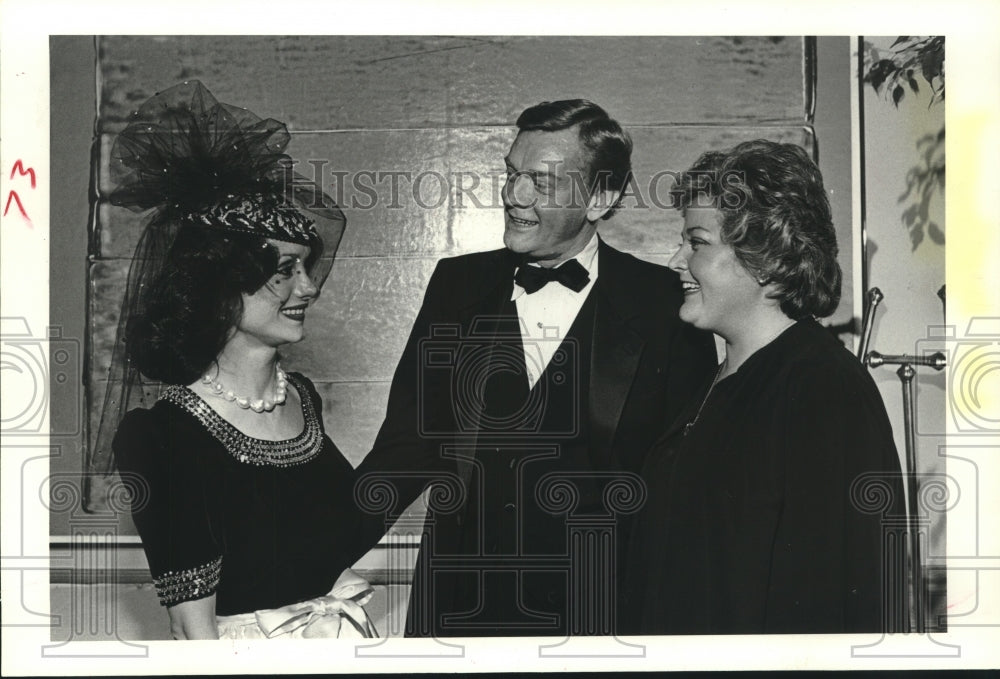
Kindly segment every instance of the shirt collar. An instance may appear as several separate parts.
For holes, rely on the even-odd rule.
[[[590,282],[587,287],[578,294],[585,292],[593,284],[597,277],[599,244],[599,240],[596,230],[592,237],[580,252],[574,257],[587,271],[590,277]],[[515,282],[511,297],[512,301],[517,299],[525,293],[524,289]],[[528,266],[539,266],[534,263],[529,263]],[[555,267],[562,266],[564,262]]]

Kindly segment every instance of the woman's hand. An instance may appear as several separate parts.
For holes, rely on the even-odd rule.
[[[219,639],[215,612],[216,594],[197,600],[183,602],[168,608],[171,632],[174,639],[181,640],[208,639]]]

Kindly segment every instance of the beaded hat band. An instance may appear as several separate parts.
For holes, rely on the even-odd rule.
[[[231,231],[247,233],[278,240],[309,245],[319,239],[314,220],[308,218],[296,208],[269,194],[254,193],[242,195],[228,195],[221,201],[203,210],[187,215],[182,218],[185,223],[208,227],[222,228]]]

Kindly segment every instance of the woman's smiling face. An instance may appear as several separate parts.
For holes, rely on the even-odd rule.
[[[279,254],[276,271],[256,293],[243,295],[243,314],[235,330],[261,344],[274,347],[300,341],[304,334],[304,319],[306,309],[319,292],[306,270],[305,262],[310,252],[309,246],[268,239],[268,243],[277,249]]]
[[[684,294],[684,301],[680,311],[680,318],[698,328],[711,331],[728,338],[752,318],[758,305],[767,305],[765,290],[743,266],[731,246],[722,240],[720,221],[722,215],[718,209],[709,207],[691,207],[685,210],[682,245],[667,265],[679,274]]]

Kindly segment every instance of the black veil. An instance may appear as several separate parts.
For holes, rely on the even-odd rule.
[[[347,222],[341,209],[319,185],[293,171],[294,162],[284,152],[291,138],[285,124],[273,119],[262,119],[246,109],[218,102],[200,82],[192,79],[155,95],[133,114],[127,127],[117,136],[110,158],[111,176],[117,187],[109,196],[110,203],[137,212],[150,212],[132,259],[121,308],[100,420],[87,460],[88,479],[112,474],[116,468],[111,443],[122,417],[132,408],[153,406],[164,385],[144,377],[132,363],[126,350],[128,321],[142,311],[145,301],[143,293],[160,274],[165,257],[182,226],[198,223],[206,228],[230,228],[311,246],[309,274],[320,288],[328,275]],[[239,224],[214,220],[220,206],[236,202],[251,206]]]

